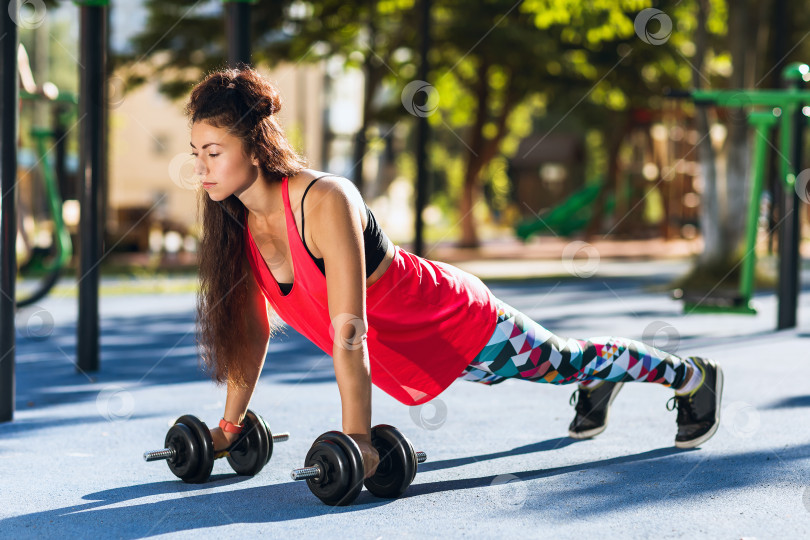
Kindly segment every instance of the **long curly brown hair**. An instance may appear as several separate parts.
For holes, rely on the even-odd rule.
[[[217,383],[245,384],[243,362],[249,352],[250,339],[246,339],[250,326],[249,315],[245,309],[252,273],[244,251],[245,233],[245,207],[234,194],[220,202],[214,202],[201,190],[199,210],[202,227],[199,249],[199,290],[197,298],[197,341],[203,365]],[[265,179],[280,182],[284,176],[292,177],[307,166],[305,160],[297,154],[285,135],[276,117],[281,108],[281,98],[277,88],[250,67],[240,64],[237,68],[212,72],[193,88],[185,110],[191,124],[203,122],[228,131],[231,135],[241,139],[246,159],[255,155]]]

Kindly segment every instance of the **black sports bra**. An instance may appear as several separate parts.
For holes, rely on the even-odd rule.
[[[366,267],[366,278],[370,277],[383,260],[388,249],[389,239],[382,230],[371,211],[364,202],[367,212],[368,222],[363,234],[364,238],[365,257]],[[334,175],[324,175],[313,180],[306,189],[302,198],[301,206],[302,218],[301,234],[303,239],[303,243],[305,248],[321,272],[325,277],[325,266],[323,258],[318,258],[314,256],[306,245],[304,230],[304,214],[303,203],[307,193],[312,185],[321,178]],[[293,283],[278,283],[281,290],[284,295],[289,294],[292,288]]]

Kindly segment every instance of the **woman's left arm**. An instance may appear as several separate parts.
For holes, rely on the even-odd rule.
[[[367,476],[373,473],[380,459],[370,443],[371,413],[371,382],[369,356],[366,341],[367,332],[365,258],[362,220],[348,195],[336,181],[322,183],[310,210],[317,208],[313,213],[313,238],[324,260],[330,318],[332,325],[333,347],[333,361],[341,399],[343,432],[355,439],[361,447]]]

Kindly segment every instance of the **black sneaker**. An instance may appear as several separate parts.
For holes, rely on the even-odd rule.
[[[606,430],[610,406],[624,383],[616,383],[605,381],[593,388],[581,387],[571,395],[570,404],[575,406],[576,415],[569,427],[569,437],[576,439],[587,439],[597,435]]]
[[[697,388],[688,394],[683,396],[677,395],[668,402],[668,409],[678,408],[677,418],[678,432],[675,439],[675,446],[679,448],[692,448],[700,445],[712,437],[718,429],[720,416],[721,399],[723,386],[723,374],[721,368],[711,360],[695,357],[691,358],[703,374],[703,380]],[[674,406],[669,405],[674,399]]]

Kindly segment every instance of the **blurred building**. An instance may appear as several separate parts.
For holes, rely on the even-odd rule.
[[[149,83],[116,99],[110,98],[108,217],[107,241],[118,244],[117,250],[148,250],[150,229],[173,230],[185,235],[193,232],[197,215],[198,190],[191,180],[193,169],[190,142],[190,125],[183,113],[184,100],[173,102],[158,92],[158,83]],[[285,65],[271,71],[262,72],[279,87],[282,97],[281,122],[295,146],[306,156],[313,168],[320,168],[324,135],[324,68],[320,65],[295,66]],[[114,87],[116,79],[114,74],[111,78]]]
[[[521,203],[519,209],[523,218],[529,218],[557,205],[585,185],[585,147],[583,134],[559,133],[541,133],[530,135],[522,140],[515,155],[510,162],[510,175],[514,183],[514,198]]]

